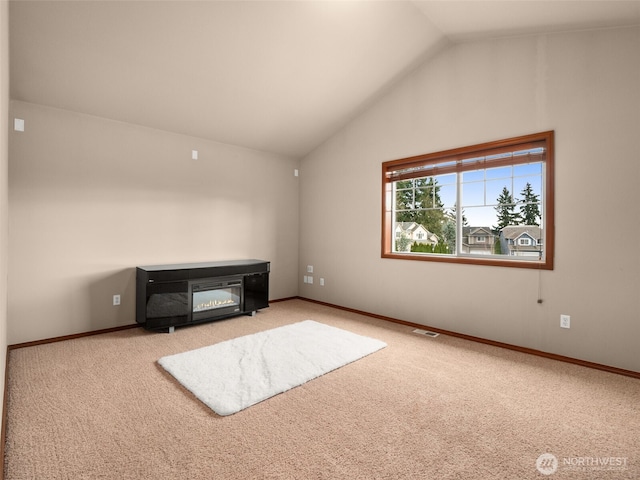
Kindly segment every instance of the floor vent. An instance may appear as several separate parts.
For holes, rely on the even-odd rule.
[[[438,336],[439,336],[439,334],[435,332],[425,330],[421,329],[414,329],[413,332],[414,333],[430,337],[434,338]]]

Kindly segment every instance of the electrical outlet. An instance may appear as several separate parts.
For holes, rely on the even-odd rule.
[[[313,273],[313,265],[307,265],[307,273]]]
[[[560,315],[560,324],[561,328],[565,328],[569,329],[570,327],[570,316],[568,315],[562,315],[564,314]]]
[[[319,281],[320,282],[320,286],[324,286],[325,284],[325,279],[321,277]]]
[[[120,305],[121,303],[121,296],[119,295],[113,295],[113,305],[116,306]]]

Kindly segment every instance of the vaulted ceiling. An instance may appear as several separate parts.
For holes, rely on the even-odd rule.
[[[324,1],[302,0],[280,1],[44,1],[10,0],[10,98],[294,157],[303,157],[361,111],[395,81],[439,51],[456,42],[471,41],[481,38],[640,24],[640,0],[564,1],[455,1]]]

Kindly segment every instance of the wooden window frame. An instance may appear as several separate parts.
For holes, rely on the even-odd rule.
[[[555,215],[554,188],[555,178],[554,167],[555,135],[553,130],[448,150],[389,161],[382,163],[382,214],[381,257],[397,259],[522,268],[553,270],[554,262]],[[510,158],[501,159],[486,162],[486,157],[513,151],[532,149],[543,145],[545,152],[543,214],[544,234],[541,241],[544,246],[544,259],[538,261],[524,260],[513,257],[498,258],[494,256],[487,258],[469,256],[426,254],[412,254],[405,252],[393,252],[393,220],[392,195],[393,183],[399,180],[452,173],[458,173],[469,170],[514,165],[525,162],[517,162]]]

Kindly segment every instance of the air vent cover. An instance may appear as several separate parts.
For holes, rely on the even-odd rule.
[[[421,329],[414,329],[413,332],[414,333],[430,337],[434,338],[438,336],[439,336],[439,334],[435,332],[425,330]]]

